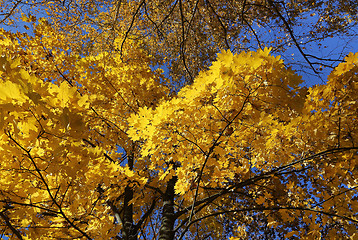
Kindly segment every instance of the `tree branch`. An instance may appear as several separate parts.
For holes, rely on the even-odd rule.
[[[295,37],[291,28],[286,20],[279,11],[277,7],[273,1],[271,0],[267,0],[268,2],[273,8],[277,14],[284,24],[295,45],[308,64],[309,64],[311,68],[314,72],[314,73],[319,74],[315,69],[311,62],[309,60],[307,56],[303,51],[301,47],[297,41]]]
[[[9,218],[4,212],[0,212],[0,217],[4,220],[7,227],[9,227],[12,232],[17,238],[21,240],[23,239],[20,233],[11,223]]]
[[[63,211],[62,208],[54,197],[48,184],[36,163],[30,152],[31,151],[26,149],[18,143],[12,136],[10,132],[8,132],[7,135],[18,147],[26,153],[26,155],[30,160],[32,164],[35,168],[36,172],[38,173],[39,177],[45,186],[46,190],[48,193],[52,201],[56,206],[59,210],[60,215],[62,215],[62,216],[70,225],[72,227],[82,234],[83,236],[89,240],[93,240],[92,239],[88,234],[83,231],[72,222]]]
[[[123,60],[123,50],[124,44],[132,27],[133,27],[136,16],[139,12],[140,9],[145,2],[145,0],[143,0],[139,5],[135,12],[133,16],[129,27],[125,34],[124,38],[121,44],[120,51],[120,55],[122,62]]]

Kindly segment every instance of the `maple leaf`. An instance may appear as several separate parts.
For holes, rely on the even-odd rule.
[[[33,23],[34,34],[30,36],[1,30],[0,83],[0,155],[2,159],[0,173],[0,205],[1,231],[4,236],[33,239],[57,239],[74,238],[93,239],[140,238],[142,233],[145,237],[169,240],[180,238],[209,236],[213,239],[234,238],[256,238],[260,236],[310,238],[353,238],[357,227],[357,136],[357,54],[351,54],[330,74],[328,82],[307,89],[300,86],[302,78],[285,65],[280,57],[270,55],[276,47],[255,51],[238,52],[223,50],[208,69],[204,63],[214,58],[213,42],[203,41],[202,36],[196,35],[198,21],[204,25],[210,22],[218,29],[226,27],[229,33],[232,29],[221,21],[243,15],[236,12],[239,6],[233,10],[227,3],[202,2],[178,1],[171,7],[171,15],[164,21],[159,17],[152,21],[158,32],[179,16],[179,23],[166,30],[169,45],[174,34],[181,33],[183,44],[165,47],[153,37],[150,41],[137,39],[143,30],[130,25],[127,32],[128,23],[141,24],[146,16],[156,15],[153,3],[166,9],[167,1],[139,2],[131,1],[113,6],[106,2],[108,10],[99,13],[98,9],[103,2],[97,1],[69,13],[66,22],[59,21],[65,10],[56,2],[49,2],[45,9],[54,16]],[[264,9],[258,3],[242,12],[257,16],[271,8],[267,21],[281,19],[279,3],[267,1]],[[167,57],[180,48],[182,52],[165,61],[171,62],[175,79],[166,79],[166,73],[153,67],[164,50]],[[176,88],[184,71],[193,78],[185,87]],[[192,44],[196,41],[208,47],[207,54],[196,51]],[[158,55],[149,55],[154,43],[158,45]],[[313,4],[309,1],[298,3],[297,9],[307,10],[304,4]],[[182,58],[185,53],[192,59],[202,58],[198,62]],[[197,5],[197,10],[186,14],[191,5]],[[128,21],[128,14],[136,11],[136,17]],[[181,55],[182,68],[178,67],[177,56]],[[197,75],[193,74],[199,67],[204,70]],[[189,39],[185,34],[195,34]],[[213,41],[219,39],[213,34]]]

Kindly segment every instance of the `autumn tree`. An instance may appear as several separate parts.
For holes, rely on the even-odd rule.
[[[173,93],[173,80],[167,78],[163,71],[152,66],[165,57],[163,44],[153,49],[156,37],[150,34],[152,42],[139,36],[145,30],[137,28],[153,17],[144,11],[151,3],[144,1],[117,2],[100,11],[101,1],[58,2],[51,2],[47,5],[34,1],[31,7],[44,6],[51,18],[36,18],[32,15],[18,15],[32,34],[1,30],[0,85],[0,147],[1,155],[0,215],[2,236],[24,239],[187,239],[227,239],[274,238],[309,239],[321,238],[355,239],[358,225],[357,179],[357,72],[358,54],[351,54],[329,74],[327,83],[308,88],[301,86],[303,80],[278,57],[272,56],[269,49],[260,44],[257,51],[249,51],[233,54],[230,50],[222,51],[208,69],[193,75],[192,83]],[[176,1],[170,4],[163,1],[164,6],[174,10],[168,16],[168,22],[177,22],[177,28],[159,29],[168,38],[191,26],[204,31],[206,27],[195,19],[208,1],[198,1],[192,22],[186,22],[188,12],[194,5],[188,1]],[[263,15],[261,11],[277,8],[277,13],[266,16],[283,21],[278,12],[287,11],[281,3],[269,1],[244,2],[243,17]],[[188,58],[203,56],[202,60],[181,69],[197,72],[213,59],[191,49]],[[174,45],[168,49],[167,61],[183,61],[182,51]],[[214,11],[204,16],[223,21],[218,8],[225,12],[231,8],[213,4]],[[291,2],[304,12],[311,8],[313,2]],[[187,37],[185,41],[198,41],[197,46],[210,46],[208,40]],[[19,2],[5,18],[9,19],[23,2]],[[240,46],[230,41],[229,47]],[[219,40],[220,33],[211,40]],[[208,48],[213,56],[215,48]],[[128,31],[129,27],[139,32]],[[179,37],[177,44],[183,44]],[[253,17],[248,22],[253,24]]]
[[[44,1],[32,0],[27,1],[19,0],[1,0],[0,5],[0,24],[5,24],[16,27],[20,26],[18,20],[23,13],[35,20],[36,16],[46,16],[53,27],[68,34],[71,38],[71,46],[82,53],[96,51],[95,47],[110,52],[118,52],[124,57],[123,48],[131,44],[131,40],[140,40],[141,46],[151,55],[155,57],[151,59],[151,65],[163,65],[167,67],[173,83],[177,88],[192,82],[200,70],[206,70],[221,49],[229,49],[234,53],[271,47],[271,52],[277,55],[281,55],[287,65],[293,67],[308,76],[313,75],[314,79],[321,78],[323,83],[329,72],[343,60],[344,56],[355,49],[355,41],[357,34],[357,16],[358,4],[354,1],[328,0],[286,0],[282,1],[262,0],[221,1],[205,0],[132,0],[128,1],[118,0],[81,0],[77,1],[65,0]],[[119,44],[114,44],[117,38],[122,40]],[[337,42],[333,44],[328,40],[333,38]]]

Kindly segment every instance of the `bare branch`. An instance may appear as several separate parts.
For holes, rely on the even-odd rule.
[[[271,0],[267,0],[268,2],[273,8],[277,14],[284,24],[291,37],[294,42],[295,45],[301,54],[314,72],[314,73],[319,74],[314,67],[310,61],[307,56],[303,51],[301,47],[297,41],[291,28],[286,20],[282,15],[278,9],[275,3]]]

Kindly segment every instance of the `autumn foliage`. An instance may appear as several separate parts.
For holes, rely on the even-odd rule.
[[[32,23],[33,35],[0,30],[0,180],[0,227],[2,236],[23,239],[229,239],[357,239],[358,214],[358,141],[358,54],[350,54],[331,72],[326,83],[307,88],[302,86],[303,79],[284,64],[280,56],[273,56],[268,48],[234,54],[229,50],[222,50],[208,69],[200,72],[193,81],[177,91],[161,70],[152,67],[153,58],[145,49],[144,42],[128,39],[122,47],[123,38],[115,39],[112,43],[117,52],[103,48],[103,42],[94,42],[91,51],[79,51],[78,45],[67,44],[73,37],[42,18],[36,23]],[[111,33],[104,32],[101,39],[108,39]],[[23,20],[31,22],[26,16]]]

